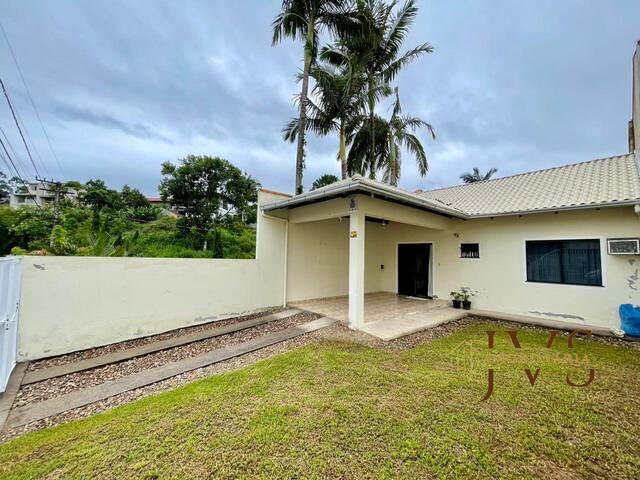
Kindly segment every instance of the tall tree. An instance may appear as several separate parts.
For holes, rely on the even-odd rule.
[[[338,181],[338,179],[335,175],[329,174],[324,174],[317,179],[313,182],[311,190],[316,190],[316,189],[324,187],[334,183]]]
[[[303,190],[303,178],[305,147],[305,137],[307,118],[307,103],[309,87],[309,79],[311,67],[315,62],[318,50],[318,35],[323,30],[346,37],[357,31],[358,27],[352,12],[349,11],[350,1],[346,0],[283,0],[281,10],[272,23],[273,31],[272,45],[278,44],[284,36],[304,41],[304,58],[301,91],[299,97],[299,134],[297,139],[295,193],[300,194]]]
[[[369,132],[369,164],[371,168],[370,175],[374,179],[377,168],[376,163],[376,139],[377,133],[375,109],[380,97],[380,93],[385,91],[390,92],[387,85],[394,80],[401,69],[422,55],[433,52],[433,48],[429,43],[424,43],[403,53],[400,50],[418,13],[418,8],[413,0],[409,0],[396,10],[398,4],[397,0],[387,3],[380,0],[360,0],[358,3],[362,18],[367,20],[366,34],[357,38],[355,42],[345,43],[355,50],[364,61],[367,80],[367,84]]]
[[[330,64],[321,64],[311,69],[311,75],[315,81],[312,97],[308,99],[308,114],[306,126],[306,131],[312,131],[319,135],[326,135],[332,132],[338,132],[339,144],[337,157],[341,165],[341,175],[343,180],[348,177],[347,159],[347,134],[354,120],[364,108],[366,103],[366,98],[363,94],[363,88],[364,84],[362,71],[358,69],[358,65],[350,61],[340,67],[336,67]],[[290,123],[283,129],[284,139],[293,142],[297,138],[300,124],[298,119],[292,119]]]
[[[397,187],[400,178],[401,168],[401,146],[415,156],[419,174],[422,176],[426,175],[428,168],[428,162],[424,148],[418,137],[414,133],[417,129],[424,128],[435,140],[435,132],[432,126],[428,123],[417,117],[402,115],[402,111],[397,87],[395,90],[396,98],[394,105],[392,116],[389,122],[388,137],[387,136],[389,154],[383,163],[384,173],[383,181]]]
[[[11,186],[4,172],[0,172],[0,204],[7,202],[12,192]]]
[[[387,120],[378,115],[374,116],[373,140],[371,136],[372,130],[368,116],[361,118],[357,128],[350,140],[351,146],[348,157],[349,169],[362,175],[383,169],[383,181],[394,186],[398,185],[401,172],[401,154],[403,149],[415,156],[418,171],[422,177],[428,172],[427,156],[420,140],[415,134],[416,130],[423,129],[434,139],[435,133],[432,126],[418,117],[403,115],[398,91],[396,87],[395,96],[391,118]],[[370,150],[373,141],[374,147],[374,153],[372,157]]]
[[[467,172],[463,173],[460,177],[464,183],[473,183],[481,181],[489,180],[499,170],[496,168],[492,168],[485,173],[481,172],[478,167],[474,167],[472,172]]]
[[[240,220],[251,213],[257,201],[257,191],[259,183],[226,160],[216,157],[190,155],[180,160],[180,166],[166,161],[162,166],[163,178],[159,186],[159,191],[163,200],[176,207],[182,214],[178,221],[178,226],[184,231],[191,231],[200,235],[205,249],[207,234],[213,230],[214,238],[218,238],[216,228],[220,224],[226,224]],[[220,248],[217,243],[213,248]]]
[[[357,13],[360,24],[360,34],[340,39],[333,45],[322,52],[322,59],[343,69],[353,69],[353,65],[357,65],[357,70],[362,72],[363,92],[365,99],[363,112],[360,112],[347,123],[347,140],[358,141],[350,147],[358,152],[349,152],[349,158],[359,157],[360,165],[354,165],[355,171],[364,174],[359,168],[366,165],[370,177],[375,179],[377,170],[385,167],[377,162],[386,157],[388,152],[386,146],[388,130],[383,119],[376,114],[376,105],[394,92],[391,84],[401,69],[420,56],[432,52],[433,48],[427,42],[401,54],[402,45],[418,12],[414,0],[409,0],[399,8],[396,0],[387,3],[381,0],[357,0]],[[364,151],[362,142],[366,137],[367,147]],[[364,153],[368,158],[362,159]]]

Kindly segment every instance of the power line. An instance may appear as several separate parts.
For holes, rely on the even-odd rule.
[[[0,76],[0,87],[1,85],[6,100],[11,110],[14,121],[22,139],[24,145],[26,149],[37,176],[41,176],[37,168],[30,151],[19,123],[15,112],[4,83]]]
[[[12,159],[4,143],[0,137],[0,145],[4,151],[8,160],[13,167],[16,173],[17,178],[21,181],[28,193],[28,185],[22,177],[20,173]],[[38,204],[35,196],[33,196],[34,203],[38,208],[42,210],[42,207]],[[10,170],[9,164],[7,162],[3,154],[2,156],[3,160],[9,169]],[[1,151],[0,154],[1,156]]]
[[[38,161],[36,162],[40,168],[44,170],[45,173],[51,176],[49,171],[37,148],[35,143],[34,143],[26,126],[20,115],[19,111],[16,110],[16,115],[24,133],[27,141],[33,151],[34,151]]]
[[[64,176],[64,174],[61,163],[52,146],[50,139],[35,103],[31,94],[20,66],[7,34],[1,22],[0,23],[0,28],[7,44],[14,62],[18,71],[24,87],[31,104],[37,117],[50,150],[56,162],[61,174]]]
[[[0,125],[0,132],[4,138],[12,153],[16,162],[17,162],[21,169],[26,172],[27,170],[24,165],[20,159],[20,157],[15,150],[13,146],[5,132],[3,128]]]
[[[11,164],[12,165],[15,172],[16,176],[24,182],[24,180],[22,180],[22,176],[19,169],[18,169],[10,155],[4,143],[0,137],[0,144],[6,155],[6,160],[3,155],[3,159],[9,170],[11,173],[11,168],[7,162],[7,158]]]

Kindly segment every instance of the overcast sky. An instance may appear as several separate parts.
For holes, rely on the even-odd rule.
[[[224,157],[255,177],[266,187],[290,193],[294,182],[295,146],[282,141],[280,129],[296,113],[290,99],[298,91],[295,76],[301,66],[302,45],[288,41],[272,48],[270,24],[280,7],[276,0],[158,1],[0,0],[0,17],[61,164],[61,170],[53,158],[4,40],[0,36],[0,72],[40,158],[42,174],[67,179],[103,178],[116,189],[126,183],[154,196],[160,177],[160,163],[193,153]],[[438,136],[434,142],[421,134],[429,156],[430,172],[419,178],[410,156],[404,155],[401,187],[429,189],[459,183],[459,174],[474,167],[497,167],[501,176],[627,152],[627,123],[631,114],[631,59],[635,43],[640,36],[640,4],[638,0],[459,1],[419,1],[420,13],[405,47],[428,41],[436,51],[412,64],[397,78],[404,110],[432,123]],[[309,138],[305,182],[308,187],[322,173],[338,174],[337,137]],[[0,124],[20,156],[28,177],[34,176],[4,101],[0,105]]]

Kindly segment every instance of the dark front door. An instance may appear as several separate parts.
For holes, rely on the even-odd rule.
[[[403,295],[425,298],[429,298],[429,272],[430,244],[398,244],[398,294]]]

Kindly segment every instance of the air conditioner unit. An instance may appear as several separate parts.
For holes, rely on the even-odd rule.
[[[608,254],[613,255],[640,255],[640,239],[636,238],[625,238],[621,239],[607,239],[608,249]]]

